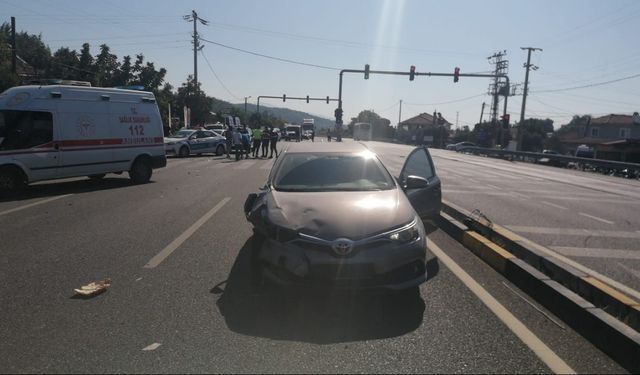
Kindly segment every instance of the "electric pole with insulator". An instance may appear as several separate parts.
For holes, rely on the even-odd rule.
[[[530,63],[531,57],[531,52],[537,50],[542,51],[542,48],[528,47],[521,47],[521,50],[528,50],[528,55],[526,64],[524,64],[525,70],[526,68],[524,87],[521,111],[517,137],[518,137],[517,146],[517,150],[520,151],[521,147],[523,132],[522,128],[524,124],[526,104],[526,100],[528,92],[528,86],[529,70],[538,70],[538,67]]]
[[[198,22],[204,25],[208,25],[208,21],[203,19],[199,17],[195,10],[192,10],[192,14],[183,16],[183,19],[189,22],[193,22],[194,26],[193,37],[194,66],[194,82],[195,90],[198,91],[198,80],[197,59],[197,55],[198,51],[202,49],[204,46],[200,46],[199,39],[199,35],[197,31],[197,26]]]

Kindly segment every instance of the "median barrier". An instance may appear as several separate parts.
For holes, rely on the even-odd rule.
[[[530,241],[492,222],[483,215],[468,211],[449,202],[443,201],[441,214],[438,220],[438,226],[503,275],[509,280],[565,322],[597,347],[632,373],[640,373],[640,303],[631,297],[596,277],[576,268],[553,255],[553,251]]]

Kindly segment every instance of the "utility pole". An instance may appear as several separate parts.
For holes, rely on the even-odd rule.
[[[402,104],[402,100],[400,100],[399,103],[399,112],[397,128],[399,128],[400,127],[401,119]]]
[[[459,111],[456,111],[456,130],[458,130],[458,125]]]
[[[498,121],[498,111],[500,97],[504,92],[505,102],[509,92],[509,88],[507,87],[505,92],[505,85],[508,84],[499,78],[498,75],[506,75],[509,67],[509,61],[502,58],[506,55],[506,51],[502,51],[493,54],[493,55],[487,58],[491,64],[495,65],[495,76],[494,83],[491,84],[489,88],[489,94],[492,95],[492,100],[490,116],[492,127],[496,132],[495,142],[500,144],[501,135],[503,131],[501,126]]]
[[[520,151],[521,149],[521,144],[523,133],[522,129],[524,122],[525,116],[526,100],[528,92],[528,81],[530,68],[537,71],[538,67],[530,63],[531,57],[531,52],[537,50],[542,51],[542,48],[528,47],[521,47],[521,50],[528,50],[527,63],[523,65],[526,69],[524,87],[521,112],[520,115],[520,120],[518,128],[518,135],[517,150]]]
[[[244,97],[245,105],[244,110],[246,116],[247,110],[247,99],[252,97],[250,96],[246,96],[248,97]]]
[[[484,110],[486,103],[484,102],[483,101],[482,106],[480,118],[479,124],[483,123],[482,122]]]
[[[11,16],[11,50],[12,72],[17,75],[17,59],[16,38],[15,17]]]
[[[183,16],[183,19],[189,22],[193,22],[194,26],[193,37],[194,66],[194,82],[195,90],[198,91],[198,82],[197,59],[197,52],[205,46],[200,46],[199,41],[199,35],[197,31],[197,23],[199,22],[204,25],[208,25],[208,21],[203,19],[199,17],[195,10],[192,10],[192,14]]]

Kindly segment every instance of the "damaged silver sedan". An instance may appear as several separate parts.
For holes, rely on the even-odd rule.
[[[355,143],[300,144],[289,147],[277,160],[261,193],[249,195],[244,208],[247,219],[253,224],[255,237],[254,256],[264,278],[282,285],[312,286],[333,289],[355,289],[402,290],[416,287],[426,280],[426,236],[422,219],[430,219],[439,213],[441,197],[440,183],[426,148],[417,148],[409,155],[398,178],[393,178],[377,157],[363,145]]]

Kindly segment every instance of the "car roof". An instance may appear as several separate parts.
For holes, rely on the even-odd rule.
[[[370,151],[365,145],[359,142],[347,141],[349,142],[303,142],[288,144],[288,147],[286,147],[285,152],[290,153],[343,153],[347,154],[352,153],[357,153],[365,151]]]

